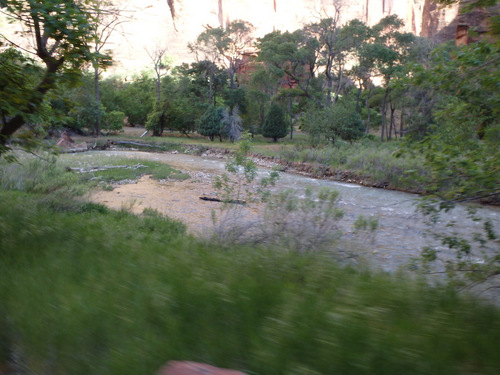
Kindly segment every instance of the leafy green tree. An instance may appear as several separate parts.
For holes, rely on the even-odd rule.
[[[317,64],[325,78],[324,91],[325,98],[324,102],[326,106],[338,100],[340,94],[346,83],[346,73],[348,73],[346,66],[354,61],[355,52],[361,44],[367,41],[371,35],[369,27],[359,20],[352,20],[342,27],[340,24],[341,7],[339,3],[334,3],[335,12],[333,17],[325,18],[311,24],[305,26],[304,30],[318,41],[317,48],[317,53],[318,59]]]
[[[500,80],[500,48],[494,44],[482,42],[453,49],[441,47],[436,50],[431,67],[418,66],[414,71],[414,77],[410,82],[417,86],[422,85],[425,89],[434,93],[435,104],[432,110],[432,123],[427,129],[426,136],[418,142],[409,143],[425,156],[427,166],[432,173],[432,178],[429,190],[447,200],[460,200],[500,193],[500,157],[498,145],[500,141],[500,91],[498,87]]]
[[[262,135],[267,138],[272,138],[273,142],[277,142],[279,138],[283,138],[287,135],[288,131],[288,126],[286,121],[284,115],[283,111],[280,106],[276,104],[272,104],[268,113],[265,120],[264,124],[262,128]]]
[[[216,106],[218,102],[218,98],[222,96],[227,86],[227,72],[208,60],[202,60],[204,61],[195,62],[190,65],[186,64],[174,68],[174,74],[189,80],[190,91],[203,103]]]
[[[252,34],[253,32],[253,27],[250,23],[240,20],[235,20],[227,25],[225,28],[220,27],[216,28],[208,28],[199,35],[195,43],[191,43],[189,47],[193,53],[197,56],[199,61],[207,60],[226,69],[229,77],[230,85],[230,89],[236,89],[236,74],[243,63],[241,57],[244,50],[250,46],[253,40]]]
[[[320,110],[313,106],[305,113],[302,119],[302,127],[309,135],[310,142],[311,146],[315,147],[326,141],[333,142],[337,139],[342,139],[351,142],[361,138],[364,134],[364,126],[360,115],[356,110],[354,101],[347,98],[339,100],[334,106],[325,107]]]
[[[317,60],[316,51],[318,47],[318,41],[302,30],[297,30],[292,33],[277,31],[267,34],[263,37],[258,39],[257,44],[259,51],[259,61],[263,62],[270,74],[280,88],[293,90],[295,96],[304,96],[311,100],[319,101],[316,95],[319,89],[317,80],[315,74],[317,66]]]
[[[93,0],[92,12],[93,18],[89,20],[91,25],[92,35],[92,41],[93,55],[91,63],[94,75],[94,96],[97,108],[101,106],[100,89],[100,78],[102,71],[111,66],[112,62],[109,50],[105,55],[103,52],[105,46],[118,25],[125,21],[121,17],[121,10],[114,5],[113,1],[107,0]],[[98,111],[93,131],[95,136],[99,136],[101,132],[101,124],[102,120],[100,111]]]
[[[103,85],[102,102],[105,107],[110,110],[117,110],[125,113],[128,118],[128,122],[133,125],[145,125],[148,114],[152,111],[154,102],[154,82],[152,78],[145,74],[132,77],[132,79],[127,81],[121,80],[114,81],[115,84],[107,85],[108,80],[104,80]]]
[[[110,132],[115,133],[120,131],[123,129],[123,125],[125,117],[125,113],[118,111],[113,111],[106,113],[106,114],[104,118],[104,129]]]
[[[16,111],[1,120],[0,137],[0,156],[6,151],[6,144],[10,137],[29,121],[30,117],[39,114],[44,105],[46,94],[64,81],[74,83],[80,75],[80,69],[85,64],[93,61],[94,55],[90,47],[92,36],[91,22],[94,18],[92,11],[93,2],[89,0],[74,1],[68,0],[62,1],[48,0],[41,2],[37,0],[7,0],[0,2],[0,6],[11,19],[22,23],[30,32],[35,44],[33,53],[40,59],[43,65],[43,72],[39,80],[31,86],[21,85],[18,91],[12,93],[9,108],[17,107]],[[18,45],[13,41],[6,41],[11,44]],[[26,65],[18,67],[22,70]]]

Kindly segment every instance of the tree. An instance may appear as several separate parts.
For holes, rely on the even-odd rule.
[[[10,103],[18,102],[15,106],[10,104],[9,109],[17,108],[1,119],[0,138],[0,157],[7,149],[7,142],[20,128],[28,122],[30,117],[39,114],[45,103],[46,94],[64,81],[74,83],[81,74],[80,70],[84,64],[94,61],[95,55],[90,46],[93,34],[90,21],[94,20],[95,16],[92,11],[93,0],[68,0],[62,1],[46,0],[42,2],[35,0],[5,0],[0,3],[1,11],[14,21],[21,22],[27,29],[34,42],[34,50],[29,51],[40,59],[43,65],[43,74],[32,87],[23,85],[9,98]],[[21,48],[13,41],[7,40],[2,36],[3,40],[12,45]],[[23,70],[27,65],[21,65],[18,72]]]
[[[283,138],[287,135],[288,131],[287,129],[288,127],[284,117],[283,111],[280,106],[276,104],[272,104],[268,113],[265,120],[264,124],[262,128],[262,135],[267,138],[272,138],[273,142],[277,142],[279,138]]]
[[[116,7],[111,0],[93,0],[94,4],[92,11],[93,13],[93,18],[91,21],[92,37],[93,51],[92,66],[94,73],[94,85],[95,107],[101,109],[100,86],[100,76],[103,70],[110,66],[112,63],[109,50],[106,55],[102,53],[103,49],[118,25],[124,22],[121,16],[121,10]],[[100,136],[103,111],[97,110],[96,117],[95,126],[93,130],[95,136]]]
[[[212,93],[212,83],[215,78],[215,65],[225,69],[229,78],[229,89],[234,90],[237,88],[236,75],[244,63],[242,59],[243,53],[251,44],[253,40],[252,34],[253,32],[253,27],[250,23],[240,20],[235,20],[227,25],[226,27],[208,28],[199,35],[195,43],[191,43],[187,46],[195,55],[198,61],[208,61],[214,65],[207,65],[209,72],[210,86],[211,88],[210,93]],[[230,112],[234,109],[230,106]]]
[[[165,106],[162,106],[161,101],[161,86],[162,78],[169,72],[171,65],[166,57],[167,48],[165,47],[158,46],[152,51],[147,51],[150,58],[153,63],[154,67],[156,87],[156,101],[151,116],[155,119],[148,122],[148,128],[153,129],[153,136],[162,136],[165,126],[166,117],[165,110]]]
[[[404,71],[404,67],[411,50],[412,45],[415,39],[414,35],[409,33],[403,33],[399,31],[404,24],[397,16],[393,15],[385,17],[372,27],[372,39],[361,45],[358,53],[359,59],[359,64],[355,69],[358,75],[375,75],[381,77],[383,81],[384,95],[381,104],[382,123],[381,132],[381,140],[387,139],[391,139],[391,133],[387,131],[387,108],[390,98],[391,84],[392,80]]]
[[[263,62],[282,90],[288,89],[293,90],[293,96],[304,96],[311,100],[317,101],[321,107],[321,104],[316,96],[317,88],[315,76],[317,59],[316,50],[318,47],[318,41],[306,33],[302,30],[297,30],[292,33],[277,31],[267,34],[263,38],[259,38],[257,44],[259,51],[259,61]]]
[[[209,106],[206,111],[200,119],[198,127],[198,131],[201,135],[209,137],[212,142],[215,136],[219,136],[222,142],[222,131],[221,127],[224,116],[224,108],[220,107],[217,108],[212,106]]]
[[[336,138],[351,142],[360,138],[364,135],[364,126],[360,115],[356,110],[354,101],[349,98],[342,98],[334,106],[330,106],[319,109],[313,106],[305,113],[302,119],[302,127],[309,135],[311,145],[314,147],[320,144],[324,140],[335,142]]]
[[[110,111],[114,110],[123,112],[128,119],[128,123],[133,126],[138,125],[145,125],[148,114],[152,112],[155,101],[154,90],[155,92],[155,84],[154,79],[147,74],[133,75],[131,79],[124,80],[118,77],[110,77],[101,81],[101,101],[104,107]]]

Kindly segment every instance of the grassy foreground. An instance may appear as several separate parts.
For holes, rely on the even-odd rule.
[[[148,210],[139,218],[124,211],[115,212],[77,197],[88,187],[85,177],[66,171],[62,165],[26,160],[20,166],[0,164],[0,354],[0,372],[9,364],[24,374],[153,374],[165,362],[172,359],[201,361],[218,366],[234,368],[254,374],[499,374],[500,365],[497,345],[500,339],[500,312],[497,308],[460,296],[447,287],[432,287],[404,276],[340,267],[326,255],[317,253],[303,255],[270,249],[243,248],[220,249],[186,235],[182,224]]]

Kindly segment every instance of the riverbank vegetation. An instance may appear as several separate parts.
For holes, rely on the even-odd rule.
[[[500,314],[497,308],[463,295],[446,286],[429,286],[427,282],[405,276],[341,266],[325,253],[298,253],[276,248],[233,246],[219,247],[186,235],[184,225],[148,209],[139,217],[123,211],[114,211],[82,199],[90,179],[90,174],[70,172],[61,161],[53,163],[27,156],[20,164],[2,164],[0,211],[0,328],[0,365],[15,373],[97,373],[120,374],[153,373],[169,359],[189,359],[261,374],[318,373],[388,374],[455,373],[466,370],[482,374],[496,374],[500,368],[495,342],[500,338]]]

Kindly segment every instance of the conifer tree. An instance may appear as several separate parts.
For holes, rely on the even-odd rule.
[[[276,104],[272,104],[268,113],[265,120],[264,124],[262,128],[262,135],[268,138],[272,138],[274,142],[278,142],[278,138],[283,138],[287,135],[288,131],[288,127],[284,117],[283,111],[280,106]]]

